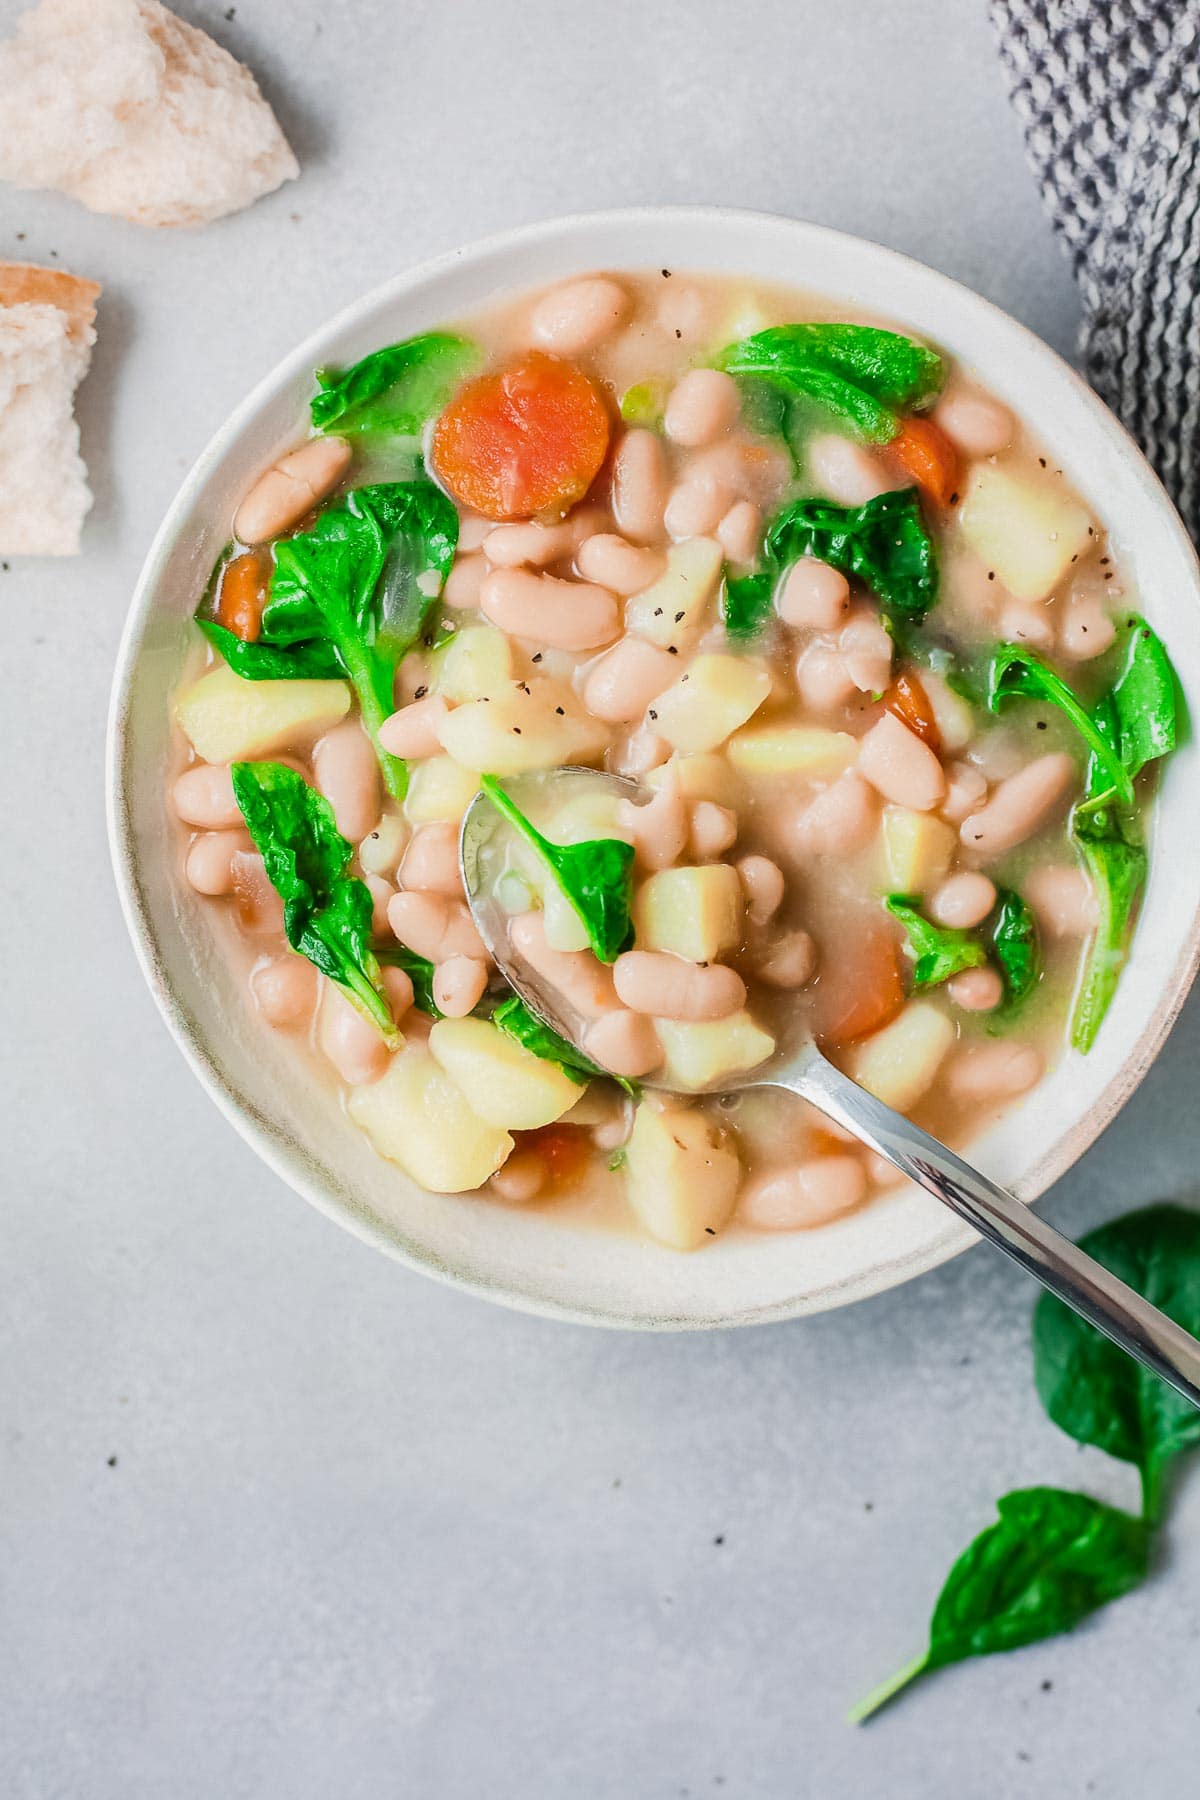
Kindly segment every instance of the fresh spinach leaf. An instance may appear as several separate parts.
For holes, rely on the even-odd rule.
[[[917,624],[937,600],[938,572],[935,545],[925,526],[916,488],[884,492],[859,507],[843,507],[817,498],[791,502],[770,524],[765,535],[765,556],[776,569],[785,569],[805,554],[817,557],[860,581],[879,598],[884,613]]]
[[[441,411],[462,379],[479,362],[478,346],[453,334],[433,332],[376,350],[340,373],[321,369],[315,372],[319,390],[309,405],[314,430],[343,436],[377,434],[417,436],[429,418]]]
[[[1178,728],[1177,686],[1173,667],[1163,642],[1143,618],[1134,617],[1130,622],[1124,664],[1109,694],[1115,714],[1116,737],[1121,760],[1130,777],[1135,777],[1148,763],[1176,749]]]
[[[767,623],[772,613],[774,591],[779,576],[774,571],[763,571],[740,577],[732,576],[726,567],[721,603],[722,615],[726,631],[731,637],[746,639],[757,635]]]
[[[605,1071],[574,1047],[571,1043],[543,1021],[517,995],[511,995],[498,1005],[491,1016],[491,1022],[499,1029],[541,1059],[558,1064],[571,1079],[583,1086],[595,1078],[608,1078]]]
[[[389,1003],[380,983],[378,962],[371,948],[373,903],[367,885],[346,873],[353,850],[337,830],[330,804],[294,770],[273,762],[234,762],[231,773],[238,806],[272,883],[283,900],[287,943],[338,985],[390,1043],[397,1037]]]
[[[859,1724],[920,1676],[970,1657],[1011,1650],[1069,1630],[1095,1609],[1131,1590],[1146,1576],[1151,1538],[1145,1522],[1076,1492],[1039,1486],[1009,1493],[997,1502],[998,1521],[981,1533],[954,1564],[935,1605],[927,1650],[861,1702],[848,1717]]]
[[[896,434],[899,424],[896,409],[918,406],[940,387],[943,371],[941,360],[933,351],[901,335],[876,328],[842,323],[812,323],[774,326],[724,348],[715,365],[736,376],[754,378],[822,410],[859,438],[872,443],[887,444]],[[787,424],[781,424],[781,434],[788,436]]]
[[[343,678],[345,671],[331,645],[315,640],[293,644],[279,645],[259,640],[247,642],[213,620],[197,617],[196,622],[201,632],[235,672],[244,679],[255,680]]]
[[[1092,1047],[1114,996],[1126,958],[1131,927],[1148,871],[1146,848],[1132,836],[1135,823],[1116,806],[1087,814],[1076,808],[1071,827],[1094,892],[1099,916],[1072,1011],[1071,1038],[1072,1046],[1085,1054]]]
[[[986,951],[977,936],[965,930],[939,927],[921,915],[918,899],[910,896],[892,894],[885,898],[886,909],[904,926],[909,954],[914,958],[913,978],[914,988],[920,989],[940,984],[963,970],[981,966],[987,962]]]
[[[1011,1007],[1024,1000],[1037,984],[1042,970],[1040,937],[1034,911],[1019,894],[1010,889],[999,889],[997,906],[987,924],[993,957],[998,965],[1004,982],[1006,1000]]]
[[[990,711],[997,714],[1005,703],[1015,698],[1028,698],[1053,704],[1069,719],[1122,799],[1129,805],[1133,800],[1132,782],[1116,747],[1107,740],[1079,698],[1062,678],[1031,651],[1010,642],[996,646],[988,670],[987,703]]]
[[[443,1016],[434,998],[433,987],[435,964],[402,945],[394,944],[376,950],[377,959],[383,965],[400,968],[409,975],[413,989],[413,1003],[418,1010],[436,1018]]]
[[[1141,1474],[1145,1517],[1152,1520],[1159,1512],[1163,1471],[1172,1458],[1200,1444],[1200,1410],[1051,1295],[1041,1295],[1034,1316],[1034,1374],[1037,1391],[1051,1419],[1077,1441],[1093,1445],[1137,1466]],[[1192,1334],[1200,1334],[1200,1213],[1163,1203],[1125,1215],[1084,1236],[1079,1246]]]
[[[590,945],[601,962],[610,963],[633,942],[633,929],[630,916],[633,846],[619,839],[598,839],[572,845],[556,845],[542,835],[518,808],[495,777],[484,774],[479,784],[491,802],[545,863],[587,931]]]

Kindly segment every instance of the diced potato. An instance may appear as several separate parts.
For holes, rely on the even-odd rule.
[[[723,654],[699,655],[680,679],[654,702],[656,733],[681,752],[695,754],[713,751],[756,712],[771,691],[771,674],[760,661]]]
[[[584,787],[581,779],[575,784],[582,789],[544,814],[539,812],[536,818],[538,826],[551,841],[558,844],[574,844],[602,838],[616,838],[629,841],[629,830],[621,821],[621,799],[619,795],[598,785]]]
[[[707,800],[723,805],[736,807],[741,794],[740,782],[723,753],[707,753],[698,755],[674,756],[666,763],[640,777],[646,785],[657,788],[666,780],[668,770],[678,778],[680,793],[689,800]]]
[[[693,640],[708,621],[709,605],[717,590],[723,566],[723,551],[716,540],[698,536],[671,547],[667,553],[667,569],[653,585],[626,602],[625,627],[657,645],[682,647]]]
[[[654,1021],[664,1054],[664,1062],[656,1078],[664,1087],[698,1092],[731,1075],[756,1067],[772,1055],[776,1041],[743,1010],[724,1019],[699,1023],[660,1019]]]
[[[352,1090],[348,1104],[351,1119],[366,1132],[379,1154],[399,1165],[418,1184],[435,1193],[456,1193],[478,1189],[502,1165],[514,1146],[510,1133],[482,1119],[468,1103],[462,1089],[425,1048],[409,1048],[393,1059],[386,1073],[374,1084]]]
[[[887,1026],[849,1051],[845,1067],[852,1078],[881,1101],[901,1112],[909,1112],[932,1086],[943,1060],[955,1039],[956,1027],[946,1015],[927,1002],[912,1001]]]
[[[643,1226],[664,1245],[683,1251],[698,1249],[723,1228],[732,1213],[739,1183],[740,1167],[736,1152],[706,1115],[691,1108],[672,1105],[660,1112],[643,1103],[638,1109],[626,1151],[626,1190],[631,1206]]]
[[[538,1057],[484,1019],[468,1018],[439,1020],[429,1033],[430,1054],[468,1099],[474,1112],[488,1124],[507,1130],[532,1130],[559,1119],[580,1097],[580,1085],[566,1076],[557,1065]]]
[[[427,758],[412,766],[405,808],[408,819],[414,824],[444,822],[459,823],[479,786],[479,774],[463,767],[447,755]]]
[[[608,729],[602,722],[589,718],[568,682],[533,676],[528,682],[503,682],[490,695],[458,706],[441,721],[437,731],[444,748],[461,765],[504,776],[593,759],[605,749]]]
[[[735,770],[748,777],[782,775],[800,776],[813,779],[832,780],[849,768],[857,758],[858,742],[850,734],[800,725],[765,725],[738,732],[729,742],[726,753]]]
[[[472,701],[492,693],[513,677],[513,651],[505,634],[492,626],[480,624],[463,628],[435,655],[432,688],[452,703]]]
[[[743,895],[736,870],[728,864],[712,864],[699,867],[677,867],[656,872],[647,878],[635,897],[634,914],[637,946],[642,949],[668,951],[698,963],[709,962],[740,943],[743,926]]]
[[[1087,548],[1092,521],[1084,507],[1053,480],[1012,473],[1004,468],[983,464],[973,468],[959,518],[963,539],[1014,596],[1031,601],[1045,601],[1068,570],[1073,559]]]
[[[587,928],[552,875],[548,875],[542,887],[543,920],[547,943],[551,949],[565,951],[589,949],[590,943]]]
[[[314,740],[340,722],[349,712],[352,694],[344,681],[309,679],[252,681],[241,678],[227,664],[219,664],[178,696],[175,705],[176,720],[200,757],[212,763],[261,758],[296,743],[301,738]]]
[[[886,883],[890,891],[919,895],[925,893],[946,875],[958,841],[956,831],[944,821],[930,813],[919,813],[895,804],[884,806],[882,817],[882,834]]]

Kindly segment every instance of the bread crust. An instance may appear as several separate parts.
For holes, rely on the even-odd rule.
[[[0,308],[28,303],[52,305],[65,314],[68,320],[68,334],[74,342],[87,341],[96,316],[96,302],[102,290],[100,283],[67,272],[25,263],[0,262]]]

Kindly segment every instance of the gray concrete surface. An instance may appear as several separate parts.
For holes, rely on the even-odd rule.
[[[10,1800],[760,1800],[1172,1799],[1195,1789],[1200,1483],[1184,1480],[1164,1565],[1148,1585],[1072,1638],[943,1674],[865,1732],[841,1724],[844,1707],[915,1649],[944,1569],[1010,1485],[1057,1480],[1133,1503],[1132,1472],[1076,1447],[1043,1420],[1029,1381],[1029,1286],[984,1249],[879,1301],[804,1324],[674,1340],[600,1334],[509,1315],[394,1268],[304,1207],[231,1134],[186,1071],[140,983],[110,883],[102,824],[101,724],[125,601],[153,529],[192,457],[253,380],[332,309],[411,260],[507,224],[570,209],[646,200],[742,202],[840,225],[910,251],[988,293],[1063,349],[1074,335],[1075,298],[1024,168],[979,6],[958,0],[584,5],[577,0],[181,0],[179,8],[256,67],[305,164],[301,182],[202,235],[147,235],[49,196],[0,196],[0,255],[58,262],[104,280],[100,343],[81,412],[98,499],[81,561],[2,569],[3,1208],[0,1212],[0,1793]],[[1195,1192],[1198,1011],[1193,1005],[1140,1096],[1046,1204],[1073,1233],[1139,1200]]]

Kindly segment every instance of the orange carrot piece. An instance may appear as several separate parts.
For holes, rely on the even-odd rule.
[[[937,506],[946,507],[953,503],[959,490],[961,467],[959,452],[946,434],[930,418],[910,416],[902,420],[900,430],[888,447],[895,459]]]
[[[883,706],[928,746],[937,756],[941,754],[941,736],[927,691],[917,675],[910,671],[901,671],[883,697]]]
[[[901,1010],[905,998],[896,940],[886,925],[867,926],[853,945],[848,945],[828,967],[823,967],[815,988],[818,1039],[835,1044],[847,1044],[881,1029]]]
[[[519,1148],[535,1151],[546,1164],[548,1181],[558,1185],[568,1183],[579,1176],[587,1163],[591,1147],[591,1141],[584,1127],[557,1124],[547,1126],[519,1134]]]
[[[260,635],[262,614],[267,595],[268,571],[265,558],[252,550],[232,559],[223,569],[215,611],[216,622],[244,642],[255,643]]]

